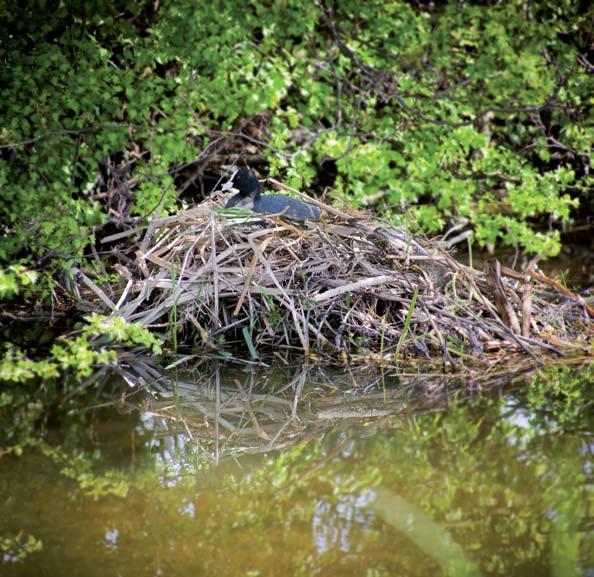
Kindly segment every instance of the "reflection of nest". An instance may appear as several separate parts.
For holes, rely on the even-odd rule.
[[[176,331],[177,342],[210,347],[234,341],[244,342],[252,352],[283,348],[338,356],[357,353],[376,354],[389,361],[397,357],[437,355],[448,362],[461,355],[477,358],[493,351],[515,348],[533,356],[545,350],[556,351],[587,344],[589,310],[579,298],[543,276],[506,271],[510,279],[502,279],[502,269],[495,261],[487,275],[461,264],[431,241],[414,237],[398,229],[364,218],[355,217],[319,203],[325,212],[321,221],[291,224],[273,216],[228,217],[211,201],[179,214],[153,221],[136,248],[135,269],[118,267],[123,279],[120,285],[100,288],[88,281],[85,308],[101,312],[111,307],[112,313],[151,327],[185,328],[185,332]]]
[[[523,374],[528,375],[533,363],[527,358],[509,371],[474,371],[456,376],[399,374],[378,368],[361,366],[347,372],[321,366],[273,369],[245,365],[242,369],[201,362],[197,367],[172,381],[161,380],[159,398],[147,398],[143,410],[145,425],[153,429],[154,437],[163,440],[164,447],[180,436],[193,440],[203,455],[215,460],[240,453],[260,453],[275,449],[283,449],[308,439],[318,439],[324,432],[363,427],[361,434],[366,436],[387,428],[404,426],[408,416],[447,410],[453,402],[480,391],[496,391],[503,385],[509,387],[512,379],[524,380]]]

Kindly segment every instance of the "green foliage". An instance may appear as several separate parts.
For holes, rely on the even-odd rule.
[[[129,489],[129,485],[124,474],[117,471],[111,470],[99,475],[95,473],[93,469],[100,456],[98,453],[94,455],[84,451],[68,452],[60,447],[52,447],[43,443],[41,452],[52,462],[60,468],[60,474],[76,482],[80,490],[85,494],[95,499],[109,495],[120,497],[125,497]]]
[[[39,430],[39,424],[47,409],[39,394],[35,395],[21,387],[6,388],[0,392],[0,421],[2,425],[0,437],[0,457],[7,454],[21,455],[25,447],[38,445],[40,439]]]
[[[198,4],[185,0],[163,3],[36,0],[17,7],[0,2],[2,102],[0,136],[0,263],[19,261],[34,267],[51,256],[48,275],[81,259],[97,227],[111,218],[151,217],[176,210],[174,178],[179,168],[197,160],[217,165],[217,146],[242,147],[248,143],[261,149],[271,175],[281,174],[291,186],[308,187],[330,162],[338,170],[330,194],[373,207],[399,223],[404,212],[418,228],[434,234],[457,222],[468,222],[480,244],[503,243],[550,255],[559,249],[558,225],[569,218],[580,194],[588,211],[593,130],[585,121],[591,112],[594,81],[584,56],[591,14],[573,2],[527,4],[518,0],[486,5],[450,1],[444,5],[343,1],[332,7],[295,0],[267,3],[262,0]],[[110,167],[99,177],[99,165]]]
[[[89,340],[101,338],[101,343],[114,342],[130,347],[135,346],[142,346],[148,348],[155,356],[162,353],[161,342],[158,336],[157,336],[141,325],[127,323],[123,317],[114,317],[108,318],[101,315],[92,314],[84,318],[86,322],[81,331],[81,338],[85,338]]]
[[[35,378],[46,379],[51,379],[59,376],[59,365],[54,353],[53,358],[36,361],[27,358],[23,352],[17,349],[10,347],[4,354],[0,363],[0,381],[7,382],[26,382]]]
[[[14,535],[0,536],[0,551],[3,563],[12,562],[18,562],[23,560],[33,553],[38,552],[43,550],[43,543],[32,535],[21,531]]]
[[[84,318],[86,322],[77,336],[65,338],[52,346],[48,356],[40,360],[32,360],[15,347],[9,346],[0,361],[0,382],[25,383],[34,379],[51,380],[63,375],[67,375],[80,379],[88,377],[99,367],[116,363],[117,359],[116,345],[128,348],[139,346],[148,348],[156,355],[162,352],[159,338],[140,325],[127,323],[122,317],[107,318],[100,315],[93,314]]]
[[[4,270],[0,270],[0,300],[9,298],[15,296],[20,293],[23,289],[27,289],[36,283],[38,275],[35,271],[28,269],[21,265],[13,265]]]
[[[116,366],[118,362],[118,349],[138,347],[148,349],[156,355],[161,353],[160,340],[141,325],[128,324],[121,317],[107,318],[94,314],[85,318],[85,322],[76,335],[59,339],[48,352],[38,353],[35,358],[9,343],[3,344],[0,368],[0,458],[4,454],[21,455],[25,448],[38,445],[43,439],[39,432],[40,425],[58,402],[64,408],[73,404],[76,413],[77,401],[87,389],[81,382],[90,377],[101,367]],[[73,478],[90,493],[96,494],[125,492],[126,486],[117,479],[105,476],[98,480],[90,472],[89,465],[74,455],[51,453],[63,468],[64,473]],[[97,391],[93,389],[93,402],[96,402]]]
[[[534,426],[540,428],[544,426],[550,431],[579,430],[587,420],[589,405],[583,398],[588,394],[584,391],[585,387],[594,385],[594,363],[591,363],[578,372],[569,367],[563,366],[552,367],[544,371],[534,379],[528,391],[528,397],[535,410]]]

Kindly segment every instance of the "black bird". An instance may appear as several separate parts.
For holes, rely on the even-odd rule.
[[[232,181],[233,185],[239,192],[229,199],[224,208],[246,208],[258,213],[277,214],[298,220],[319,220],[321,212],[319,208],[313,205],[304,203],[285,195],[277,194],[262,195],[260,184],[255,175],[247,169],[240,169],[234,176]]]

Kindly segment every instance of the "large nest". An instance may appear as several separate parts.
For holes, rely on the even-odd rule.
[[[176,342],[215,348],[241,342],[253,355],[282,349],[337,356],[375,355],[388,361],[409,357],[437,358],[449,362],[457,358],[498,358],[502,351],[516,350],[536,357],[545,352],[559,353],[590,348],[592,308],[559,284],[534,271],[516,273],[492,260],[483,273],[460,263],[434,242],[416,237],[388,225],[342,212],[317,202],[325,212],[321,222],[290,223],[273,216],[234,217],[221,210],[218,198],[171,217],[154,220],[136,241],[135,263],[125,268],[115,265],[122,279],[119,284],[100,287],[83,274],[88,289],[85,293],[86,310],[111,309],[111,314],[168,332]]]

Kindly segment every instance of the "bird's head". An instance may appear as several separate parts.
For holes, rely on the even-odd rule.
[[[260,184],[255,174],[246,168],[242,168],[237,171],[232,180],[234,189],[235,188],[244,195],[248,195],[255,198],[260,195]]]

